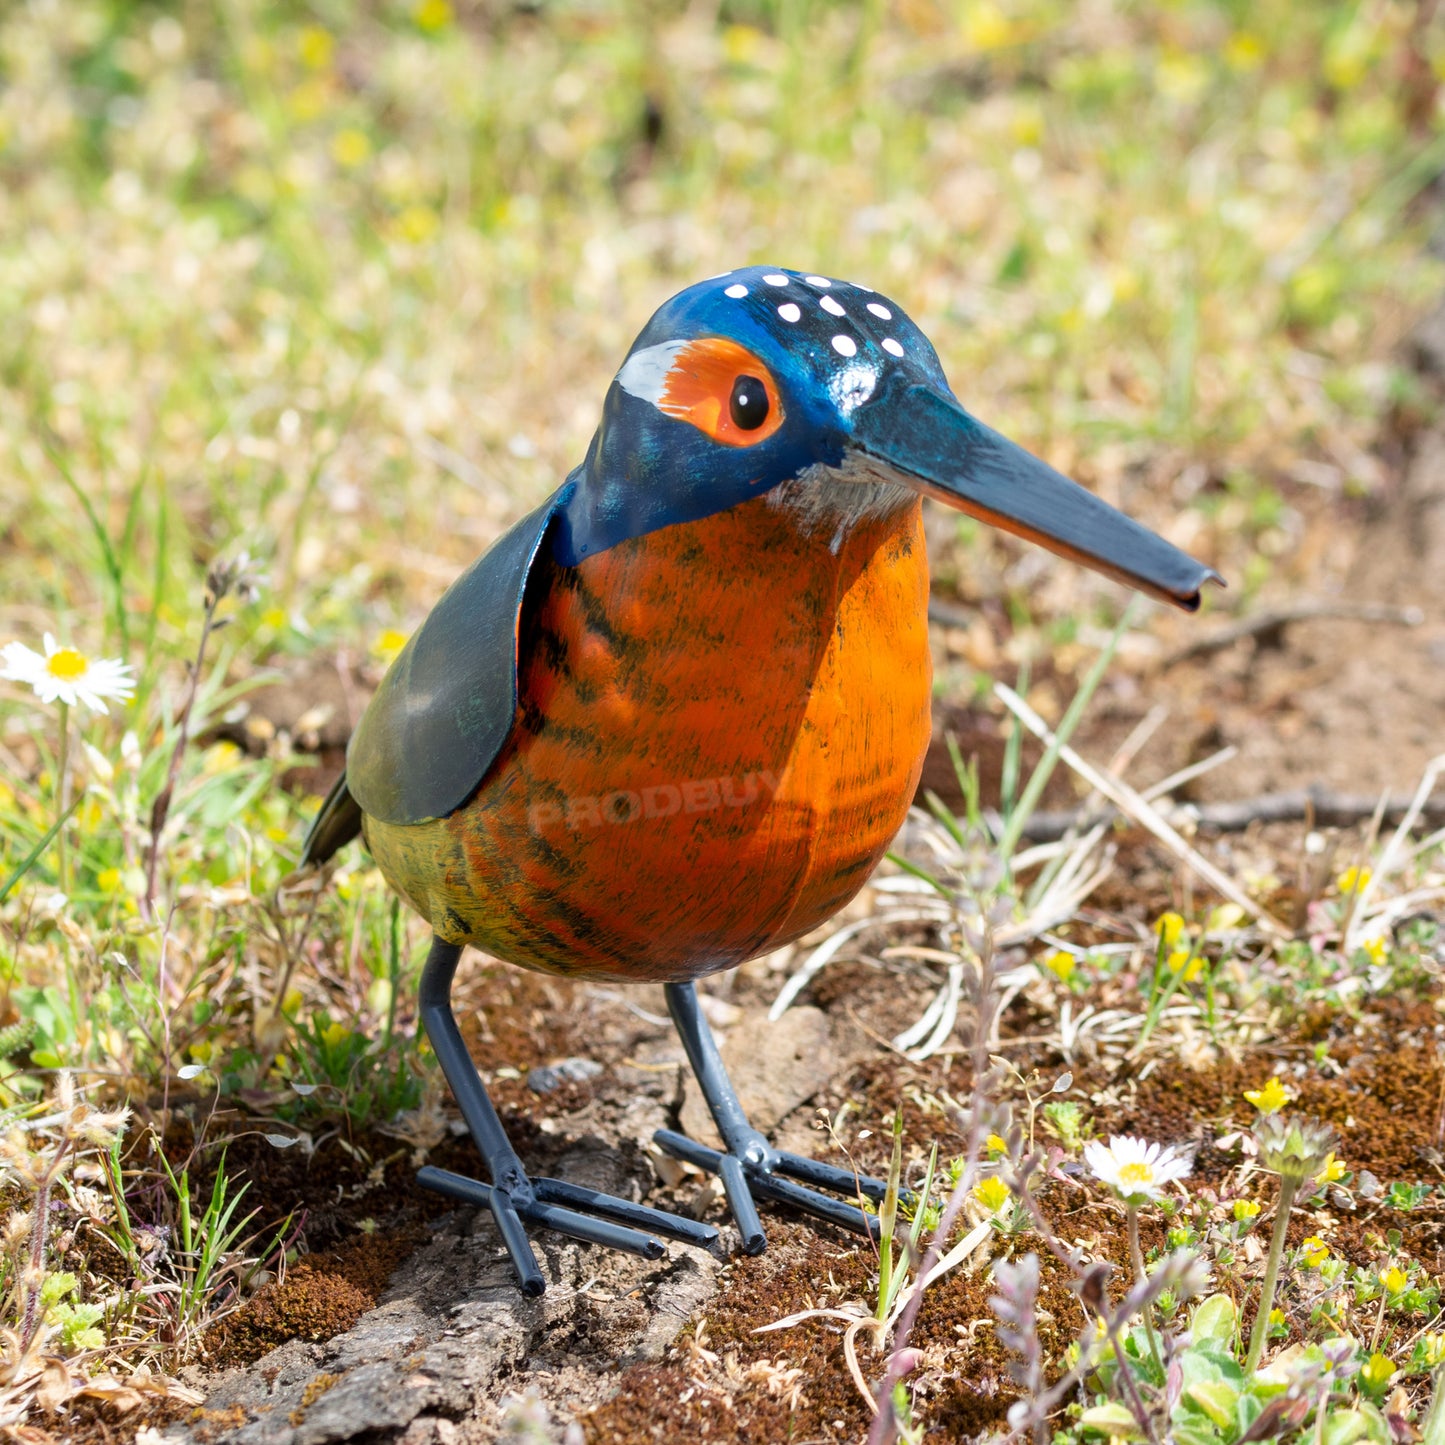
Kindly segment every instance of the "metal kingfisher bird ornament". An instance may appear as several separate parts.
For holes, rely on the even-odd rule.
[[[345,773],[326,800],[305,843],[303,863],[319,864],[359,833],[388,882],[430,923],[435,935],[421,982],[421,1018],[488,1170],[489,1184],[428,1166],[419,1182],[490,1210],[527,1294],[545,1287],[523,1223],[656,1258],[659,1233],[705,1246],[718,1237],[712,1226],[525,1171],[469,1057],[450,1007],[451,982],[465,944],[523,967],[579,979],[664,982],[670,1011],[726,1148],[720,1153],[667,1129],[655,1136],[664,1151],[719,1173],[746,1251],[766,1244],[755,1199],[778,1200],[855,1230],[869,1229],[854,1173],[776,1150],[748,1123],[700,1010],[693,983],[814,930],[858,893],[898,830],[912,801],[930,735],[929,585],[920,502],[927,495],[1189,610],[1214,573],[973,418],[953,396],[932,346],[897,304],[867,288],[822,276],[754,266],[686,288],[656,312],[615,377],[585,460],[541,507],[516,524],[452,585],[391,666],[350,740]],[[881,1199],[883,1183],[863,1179],[864,1193]]]

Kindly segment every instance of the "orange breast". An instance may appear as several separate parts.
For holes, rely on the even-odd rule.
[[[931,672],[926,630],[927,568],[918,506],[856,526],[833,552],[828,531],[806,536],[787,511],[762,497],[725,513],[630,540],[571,569],[547,565],[524,615],[518,726],[474,798],[450,818],[404,828],[367,822],[367,840],[383,872],[450,942],[469,942],[520,965],[581,977],[678,981],[725,968],[807,932],[843,905],[861,886],[904,820],[929,738]]]

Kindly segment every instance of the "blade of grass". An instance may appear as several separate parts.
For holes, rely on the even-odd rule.
[[[1012,818],[1015,808],[1021,763],[1022,730],[1015,719],[1007,738],[1002,761],[1000,783],[1000,808],[1005,819]],[[1031,672],[1026,658],[1019,668],[1017,690],[1021,696],[1027,695]],[[1006,866],[1010,853],[1003,852],[1001,856]]]
[[[1137,600],[1131,598],[1109,639],[1080,685],[1037,766],[1033,771],[1016,806],[1008,813],[999,845],[999,856],[1005,867],[1011,869],[1012,860],[1027,820],[1035,810],[1056,765],[1062,749],[1075,729],[1114,656],[1121,638],[1133,620]]]
[[[1059,756],[1088,782],[1130,817],[1155,836],[1177,858],[1224,897],[1240,906],[1264,928],[1275,936],[1288,936],[1289,930],[1188,843],[1141,795],[1123,781],[1096,768],[1066,744],[1059,746]],[[1025,701],[1004,684],[995,683],[995,692],[1034,735],[1049,744],[1056,737],[1051,729]]]
[[[21,880],[57,835],[78,807],[83,798],[83,793],[73,799],[67,808],[0,887],[0,903],[3,903],[16,884]]]
[[[104,569],[110,585],[113,619],[123,652],[129,652],[129,627],[124,600],[123,571],[108,534],[85,491],[76,480],[64,457],[59,439],[46,427],[42,425],[41,444],[65,484],[78,501],[97,540]]]

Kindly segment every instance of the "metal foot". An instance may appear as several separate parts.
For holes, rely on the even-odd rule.
[[[864,1210],[856,1201],[859,1193],[876,1202],[884,1199],[886,1183],[798,1155],[772,1149],[763,1135],[750,1125],[730,1081],[692,984],[669,984],[666,988],[668,1007],[727,1151],[716,1151],[672,1130],[657,1130],[653,1139],[665,1153],[719,1175],[747,1254],[759,1254],[767,1247],[755,1200],[760,1198],[787,1204],[813,1216],[876,1239],[880,1231],[877,1216]],[[837,1191],[846,1198],[833,1198],[792,1181]]]
[[[560,1180],[527,1177],[466,1049],[450,1005],[451,985],[462,949],[434,938],[420,984],[421,1017],[439,1062],[492,1178],[489,1184],[428,1165],[417,1174],[418,1183],[461,1201],[490,1209],[525,1294],[538,1297],[546,1285],[523,1225],[524,1220],[574,1238],[654,1259],[662,1255],[665,1247],[645,1229],[705,1247],[715,1244],[719,1233],[714,1227]]]

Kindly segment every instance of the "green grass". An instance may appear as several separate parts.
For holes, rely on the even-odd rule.
[[[213,731],[258,683],[313,655],[369,659],[387,628],[409,631],[459,568],[562,478],[586,448],[608,380],[651,310],[681,284],[761,260],[857,277],[898,298],[931,336],[966,405],[1254,586],[1268,580],[1308,476],[1339,498],[1379,484],[1371,452],[1393,406],[1419,406],[1393,348],[1441,285],[1423,193],[1445,158],[1435,80],[1445,69],[1445,43],[1395,6],[1177,3],[1078,10],[1067,3],[846,5],[770,0],[705,7],[556,3],[534,13],[481,3],[67,3],[0,10],[0,643],[44,633],[137,669],[136,699],[103,718],[75,709],[67,897],[60,885],[58,720],[19,686],[0,690],[0,1026],[24,1018],[0,1083],[0,1106],[33,1107],[66,1068],[97,1089],[153,1102],[182,1081],[267,1101],[277,1117],[366,1123],[415,1105],[427,1066],[406,1001],[424,937],[359,857],[328,895],[284,890],[311,803],[279,788],[290,740],[248,759]],[[179,742],[187,664],[197,650],[208,570],[245,551],[263,578],[257,600],[222,600],[160,848],[154,912],[143,907],[152,810]],[[1070,606],[1116,607],[1114,595],[1070,575],[1010,600],[1020,626],[1053,637]],[[993,542],[971,530],[972,548],[941,559],[959,583]],[[81,1333],[89,1318],[75,1286],[50,1301]],[[234,1197],[208,1204],[229,1248]]]

